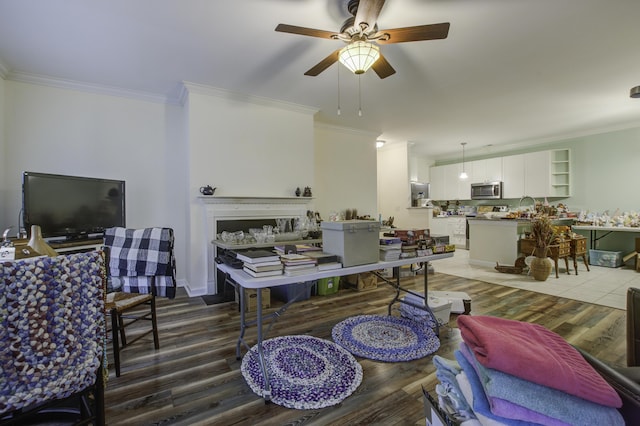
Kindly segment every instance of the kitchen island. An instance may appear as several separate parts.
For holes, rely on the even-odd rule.
[[[496,261],[502,265],[514,265],[519,253],[518,242],[522,235],[530,230],[531,225],[531,221],[527,219],[505,219],[501,218],[493,219],[478,218],[468,217],[469,229],[469,263],[473,265],[493,267],[496,266]]]
[[[497,262],[501,265],[515,265],[515,261],[520,255],[519,241],[525,233],[531,231],[531,219],[492,218],[468,217],[469,227],[469,263],[473,265],[495,267]],[[551,224],[571,226],[573,219],[554,219]]]

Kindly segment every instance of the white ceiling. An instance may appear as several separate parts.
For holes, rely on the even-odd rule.
[[[283,23],[337,32],[347,17],[346,0],[10,0],[0,0],[0,72],[10,79],[41,76],[135,91],[177,101],[183,80],[245,94],[318,108],[317,121],[379,133],[388,142],[409,141],[417,152],[443,159],[459,156],[463,140],[469,155],[575,136],[640,125],[640,99],[629,99],[629,89],[640,84],[640,57],[637,53],[640,36],[640,0],[387,0],[377,23],[381,29],[445,22],[451,23],[448,39],[385,45],[380,50],[398,73],[381,81],[371,70],[360,78],[363,117],[358,116],[358,79],[336,63],[315,78],[303,73],[340,46],[342,42],[275,32],[276,24]],[[338,103],[339,77],[341,116],[336,115]]]

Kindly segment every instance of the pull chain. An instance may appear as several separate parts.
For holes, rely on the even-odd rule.
[[[359,107],[358,114],[361,118],[362,115],[361,100],[361,78],[359,74],[358,77],[358,97]]]
[[[341,115],[340,100],[340,67],[338,63],[337,72],[337,79],[338,85],[337,89],[338,100],[337,115],[339,116]]]

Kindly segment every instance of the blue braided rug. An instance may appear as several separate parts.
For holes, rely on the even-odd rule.
[[[263,348],[270,379],[272,402],[285,407],[299,409],[316,409],[336,405],[353,393],[362,381],[362,368],[352,354],[333,342],[307,335],[294,335],[277,337],[263,341]],[[262,375],[256,345],[244,356],[241,366],[242,374],[253,392],[263,397],[264,379]]]
[[[356,356],[386,362],[397,362],[408,361],[424,357],[437,351],[440,346],[440,341],[431,328],[422,323],[405,318],[383,315],[359,315],[348,318],[334,326],[332,330],[332,336],[334,341]]]

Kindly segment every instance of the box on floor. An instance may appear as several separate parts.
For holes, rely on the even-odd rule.
[[[256,289],[244,289],[245,295],[245,312],[253,312],[257,311],[257,293]],[[262,296],[262,309],[270,308],[270,288],[261,288]]]
[[[377,288],[378,281],[378,277],[373,273],[367,272],[368,273],[353,274],[345,276],[344,279],[348,285],[355,288],[356,290],[361,291],[373,289]]]

